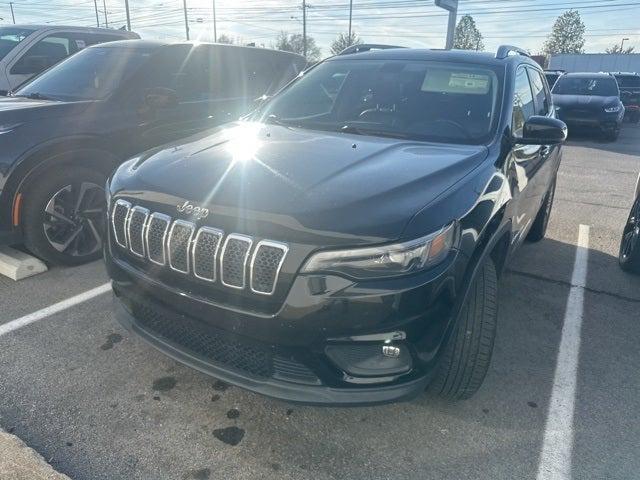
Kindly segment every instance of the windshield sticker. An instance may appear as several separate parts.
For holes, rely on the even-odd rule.
[[[439,70],[433,70],[426,73],[421,90],[427,92],[454,93],[480,95],[486,95],[490,89],[490,77],[487,75],[462,72],[454,72]]]

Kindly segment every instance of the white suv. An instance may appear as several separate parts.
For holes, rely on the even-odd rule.
[[[0,95],[5,95],[30,78],[87,46],[116,40],[140,38],[138,34],[126,31],[96,28],[28,25],[13,25],[0,27]]]

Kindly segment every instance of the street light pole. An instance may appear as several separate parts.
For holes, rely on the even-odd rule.
[[[10,7],[13,23],[14,24],[16,23],[15,18],[13,6],[13,2],[10,2]]]
[[[216,42],[217,42],[217,38],[216,19],[216,9],[215,0],[213,0],[212,4],[213,18],[213,41]]]
[[[306,25],[306,11],[307,7],[306,4],[306,0],[302,0],[303,20],[303,55],[306,59],[307,53],[307,44]]]
[[[96,19],[96,23],[97,27],[100,27],[99,17],[98,10],[97,0],[94,0],[94,4]]]
[[[435,5],[449,11],[448,25],[446,41],[446,49],[452,49],[454,44],[454,40],[457,17],[458,4],[458,0],[435,0]]]
[[[186,0],[183,0],[184,20],[185,24],[186,40],[190,40],[189,31],[188,18],[187,9],[187,5]]]
[[[621,44],[620,52],[623,53],[624,45],[625,41],[627,41],[630,39],[628,38],[623,38]]]
[[[349,20],[348,37],[350,42],[351,42],[352,28],[352,20],[353,4],[353,0],[350,0],[349,13]]]
[[[127,29],[129,31],[131,31],[130,8],[129,10],[129,0],[125,0],[126,17]]]

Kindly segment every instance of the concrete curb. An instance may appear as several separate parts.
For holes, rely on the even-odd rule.
[[[36,452],[15,436],[0,430],[0,479],[5,480],[70,480],[70,478],[57,472]]]
[[[32,256],[9,247],[0,247],[0,274],[8,277],[16,281],[47,271],[47,266],[40,260]]]

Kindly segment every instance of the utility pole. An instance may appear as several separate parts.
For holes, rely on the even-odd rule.
[[[353,0],[350,0],[349,13],[349,23],[348,34],[349,42],[351,42],[352,28],[352,20],[353,4]]]
[[[435,5],[449,11],[448,25],[446,41],[446,49],[452,49],[454,44],[454,39],[457,17],[458,4],[458,0],[435,0]]]
[[[108,28],[108,16],[106,4],[106,0],[103,0],[104,13],[105,21],[105,28]]]
[[[10,6],[11,12],[13,23],[14,24],[16,23],[15,18],[13,6],[13,2],[9,2]]]
[[[307,44],[306,25],[306,11],[307,9],[306,0],[302,0],[303,20],[303,55],[306,59],[307,51]]]
[[[129,0],[125,0],[126,18],[127,26],[127,30],[130,31],[131,31],[130,11],[129,6]]]
[[[212,1],[213,21],[213,41],[216,42],[217,42],[217,38],[216,19],[216,9],[215,0]]]
[[[97,27],[100,27],[99,17],[98,10],[97,0],[94,0],[94,4],[96,19],[96,23]]]
[[[185,24],[186,40],[190,40],[189,31],[188,17],[187,10],[187,5],[186,0],[183,0],[184,20]]]

